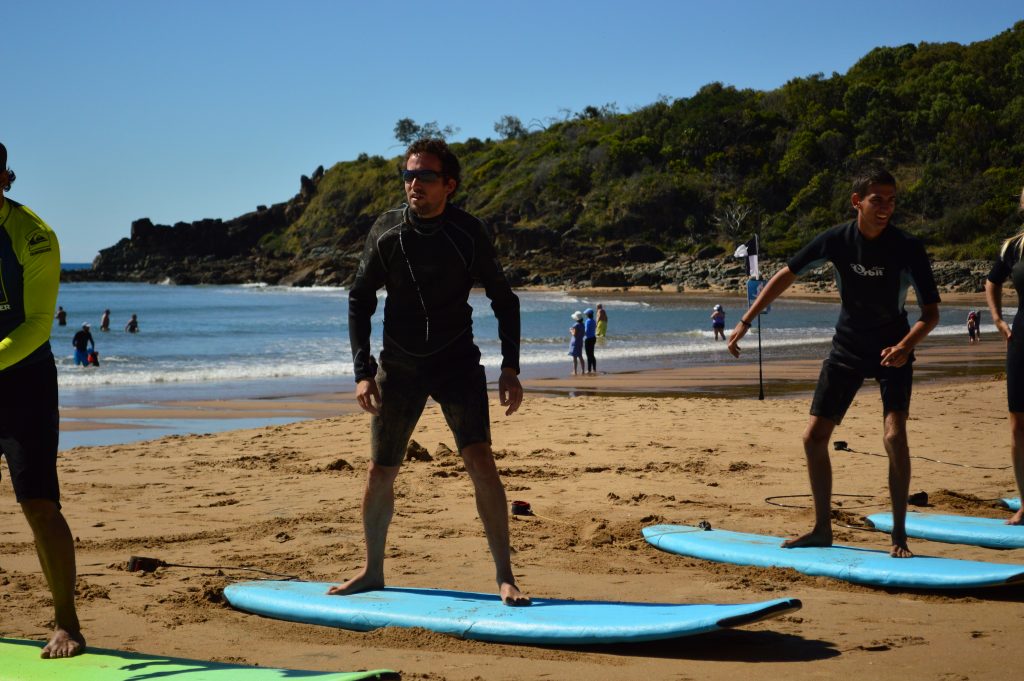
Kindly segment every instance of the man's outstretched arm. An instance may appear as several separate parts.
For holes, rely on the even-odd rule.
[[[745,335],[756,317],[766,308],[797,279],[797,275],[792,272],[786,265],[773,276],[761,291],[751,306],[741,317],[729,338],[727,348],[734,357],[739,357],[740,353],[739,342]]]

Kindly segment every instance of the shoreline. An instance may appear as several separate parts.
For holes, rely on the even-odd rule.
[[[237,398],[202,400],[169,400],[140,404],[93,407],[68,406],[61,409],[62,451],[85,446],[119,445],[173,435],[208,434],[267,425],[278,426],[307,420],[361,413],[350,391],[318,391],[281,397]],[[665,359],[663,366],[603,372],[595,375],[523,378],[525,396],[590,397],[628,396],[750,399],[759,396],[757,355],[747,344],[740,359],[729,357],[679,365]],[[1003,371],[1006,347],[989,332],[985,341],[971,345],[956,337],[929,338],[916,354],[915,381],[917,385],[993,379]],[[822,348],[817,357],[774,358],[763,365],[765,399],[784,399],[812,394],[827,348]],[[497,403],[496,380],[489,382],[492,402]],[[861,391],[872,389],[869,380]]]

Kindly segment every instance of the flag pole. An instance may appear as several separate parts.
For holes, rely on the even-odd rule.
[[[758,322],[758,353],[759,375],[759,394],[758,399],[764,401],[764,395],[763,373],[762,356],[762,339],[761,314],[758,314],[757,320]],[[755,250],[760,260],[759,235],[755,232],[754,238],[755,242]],[[760,274],[758,266],[758,274]]]

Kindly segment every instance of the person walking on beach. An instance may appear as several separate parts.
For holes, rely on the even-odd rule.
[[[58,326],[66,326],[67,322],[67,314],[62,306],[58,306],[57,312],[55,313],[54,318],[57,320]]]
[[[0,225],[4,238],[0,240],[0,289],[5,301],[0,307],[0,452],[6,459],[15,494],[32,531],[40,563],[53,600],[55,630],[40,655],[44,658],[65,658],[81,653],[85,646],[74,601],[76,570],[73,536],[61,511],[57,467],[59,424],[56,366],[50,345],[51,316],[58,296],[60,269],[59,245],[55,233],[32,210],[3,196],[15,180],[15,173],[7,167],[7,149],[0,143]]]
[[[101,318],[100,327],[100,331],[109,332],[110,326],[110,309],[105,309]]]
[[[1019,233],[1005,241],[1002,246],[999,259],[993,265],[985,283],[986,300],[996,328],[1007,342],[1006,367],[1008,408],[1011,437],[1011,458],[1018,490],[1024,499],[1024,256],[1024,228]],[[1011,280],[1017,293],[1018,307],[1011,328],[1002,317],[1002,286],[1007,279]],[[1024,508],[1014,513],[1006,522],[1011,525],[1024,525]],[[1024,212],[1024,191],[1022,191],[1019,204],[1020,210]]]
[[[724,331],[725,325],[725,314],[721,304],[716,304],[713,309],[711,316],[712,325],[714,334],[714,340],[725,340],[726,338]]]
[[[139,332],[139,323],[137,319],[137,315],[133,313],[129,321],[124,328],[125,332],[134,334]]]
[[[583,352],[585,328],[583,321],[583,315],[581,311],[576,311],[570,316],[574,323],[569,329],[570,337],[570,342],[568,355],[572,357],[573,367],[573,375],[584,372]]]
[[[74,365],[88,367],[90,362],[88,358],[90,351],[95,349],[95,345],[94,340],[91,334],[89,323],[83,323],[81,329],[76,332],[72,340],[72,344],[74,348]]]
[[[358,402],[371,416],[371,458],[362,506],[367,565],[354,577],[328,590],[329,594],[349,594],[383,587],[386,539],[394,508],[394,485],[412,433],[430,395],[441,407],[474,486],[477,508],[494,562],[499,595],[506,605],[528,605],[531,601],[519,590],[512,571],[507,498],[492,454],[486,376],[472,332],[472,309],[467,301],[474,282],[482,284],[497,318],[502,357],[498,386],[500,402],[509,416],[518,410],[524,397],[519,374],[520,304],[504,275],[485,227],[479,220],[448,202],[460,183],[461,167],[457,158],[442,138],[416,140],[405,152],[405,168],[401,173],[408,205],[382,214],[370,230],[349,296],[349,330]],[[370,352],[371,318],[377,307],[377,290],[386,288],[383,341],[379,369]]]
[[[597,373],[596,366],[595,348],[596,342],[596,322],[594,318],[594,310],[588,307],[584,312],[585,317],[584,324],[584,347],[587,359],[587,373]]]
[[[939,295],[923,243],[889,224],[896,205],[896,181],[888,171],[878,169],[855,180],[850,201],[857,217],[825,231],[804,247],[770,280],[736,325],[727,343],[731,355],[740,356],[739,344],[755,318],[802,274],[830,260],[835,268],[842,306],[831,351],[822,366],[803,439],[815,509],[815,525],[809,533],[783,543],[784,548],[832,545],[831,513],[832,475],[828,446],[833,431],[842,420],[865,378],[875,378],[880,387],[884,422],[883,442],[889,459],[889,483],[893,520],[891,556],[900,558],[913,556],[907,544],[905,521],[911,469],[906,425],[909,413],[913,373],[914,349],[939,322]],[[922,316],[911,326],[903,303],[908,286],[914,286]]]
[[[600,338],[605,338],[607,331],[608,317],[607,312],[600,303],[596,305],[597,323],[596,330],[596,336]]]

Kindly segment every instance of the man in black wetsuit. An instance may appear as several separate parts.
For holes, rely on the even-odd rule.
[[[394,486],[409,440],[429,396],[440,404],[474,485],[477,506],[495,565],[500,596],[507,605],[529,605],[529,599],[517,588],[511,566],[506,495],[492,455],[486,377],[472,333],[472,310],[467,299],[475,281],[483,286],[497,318],[503,359],[498,387],[500,401],[510,416],[522,403],[523,391],[518,379],[520,330],[519,301],[506,280],[482,222],[448,202],[460,182],[460,163],[442,139],[423,139],[412,144],[406,152],[402,178],[409,205],[380,215],[369,234],[349,299],[349,324],[358,404],[371,415],[372,454],[363,503],[363,517],[367,556],[366,568],[345,583],[330,588],[329,594],[347,594],[383,587],[386,538],[394,507]],[[377,304],[377,289],[386,287],[383,343],[379,369],[370,353],[370,323]]]
[[[884,417],[884,445],[889,458],[889,483],[893,517],[892,557],[911,557],[904,528],[910,480],[910,460],[906,429],[912,386],[914,347],[938,324],[940,299],[923,243],[888,224],[895,207],[896,181],[887,171],[877,170],[855,180],[851,201],[858,217],[823,232],[800,251],[768,283],[738,323],[727,343],[732,355],[739,357],[738,341],[747,333],[754,319],[800,275],[830,260],[833,264],[842,304],[831,353],[823,364],[810,412],[811,417],[803,438],[815,508],[815,525],[809,534],[784,542],[783,547],[830,546],[832,542],[830,507],[832,480],[828,443],[835,427],[840,423],[865,378],[875,378],[880,387]],[[904,306],[907,289],[913,285],[921,311],[921,317],[911,326]]]

